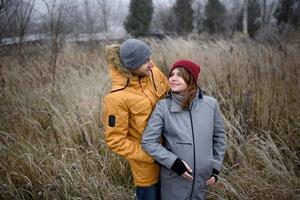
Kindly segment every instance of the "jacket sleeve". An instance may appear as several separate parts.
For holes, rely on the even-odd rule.
[[[140,143],[129,138],[128,139],[129,110],[127,105],[118,95],[117,97],[119,98],[115,98],[110,94],[104,98],[103,117],[103,122],[104,126],[106,143],[109,148],[114,152],[124,157],[129,160],[133,160],[150,163],[154,163],[154,159],[147,154],[141,147]]]
[[[214,123],[213,142],[213,155],[214,159],[213,168],[219,171],[221,170],[222,164],[224,157],[226,147],[225,138],[225,133],[224,126],[220,110],[218,102],[216,102],[214,113]]]
[[[161,145],[160,141],[164,125],[164,119],[163,114],[164,112],[162,108],[162,103],[158,102],[149,120],[146,128],[144,131],[142,139],[142,148],[148,153],[158,162],[167,168],[170,169],[177,158],[177,156],[171,152]]]

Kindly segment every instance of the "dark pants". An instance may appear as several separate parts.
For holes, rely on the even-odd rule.
[[[136,187],[136,194],[137,200],[160,200],[160,183],[157,183],[151,186],[145,187]]]

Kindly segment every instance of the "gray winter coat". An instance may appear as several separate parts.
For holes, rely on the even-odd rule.
[[[161,170],[160,174],[161,182],[161,194],[162,200],[175,200],[198,199],[205,199],[207,188],[206,182],[211,176],[213,167],[220,172],[225,152],[225,140],[224,127],[218,103],[214,98],[202,94],[201,90],[199,90],[191,104],[188,111],[181,108],[181,102],[171,93],[164,99],[158,102],[151,116],[143,135],[142,144],[142,148],[152,156],[155,160],[161,164]],[[183,160],[192,168],[193,181],[188,181],[171,170],[171,168],[177,157]],[[159,142],[162,135],[163,137],[163,145]]]

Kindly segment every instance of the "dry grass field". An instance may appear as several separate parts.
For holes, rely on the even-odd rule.
[[[111,200],[134,199],[134,190],[128,163],[118,156],[110,152],[104,142],[100,115],[102,98],[109,89],[110,83],[104,55],[104,43],[90,47],[66,43],[58,54],[55,72],[51,63],[51,51],[44,45],[26,46],[22,63],[20,63],[13,50],[0,57],[0,199],[106,199]],[[300,42],[282,42],[275,45],[260,43],[243,38],[227,41],[221,40],[205,41],[194,38],[188,40],[167,38],[161,41],[146,39],[152,48],[154,61],[166,74],[170,65],[177,59],[188,58],[200,63],[202,67],[201,76],[199,84],[206,93],[215,97],[219,100],[226,128],[227,142],[227,152],[224,160],[225,165],[217,184],[209,189],[208,199],[226,199],[230,200],[255,199],[295,200],[300,198],[300,78]]]

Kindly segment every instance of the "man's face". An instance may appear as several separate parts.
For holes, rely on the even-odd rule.
[[[134,74],[141,77],[148,76],[151,74],[151,69],[153,66],[152,61],[151,63],[151,58],[150,58],[146,60],[144,64],[141,65],[141,66],[131,72]]]

